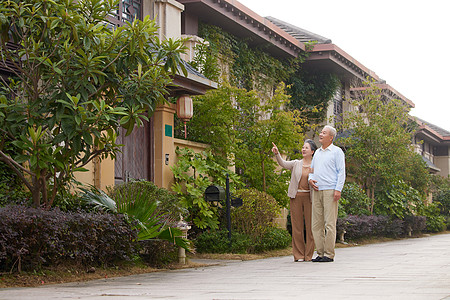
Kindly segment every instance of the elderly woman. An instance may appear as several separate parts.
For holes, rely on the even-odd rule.
[[[308,176],[311,171],[311,163],[313,155],[317,148],[316,144],[311,139],[306,139],[302,148],[302,153],[303,159],[287,161],[283,160],[276,145],[273,143],[272,151],[276,156],[277,162],[282,167],[291,170],[291,178],[288,189],[288,195],[290,198],[290,209],[292,228],[292,245],[294,260],[295,262],[302,261],[311,261],[314,251],[315,246],[311,228],[311,215],[312,207],[310,194],[310,190],[308,182]],[[304,231],[306,228],[306,242],[305,240]]]

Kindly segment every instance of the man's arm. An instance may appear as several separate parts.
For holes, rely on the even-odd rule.
[[[308,176],[308,181],[310,186],[316,191],[318,191],[318,186],[316,185],[317,181],[314,176],[314,156],[313,156],[311,164],[311,171]]]

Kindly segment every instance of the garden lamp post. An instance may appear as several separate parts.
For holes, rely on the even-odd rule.
[[[191,227],[192,226],[189,226],[187,222],[186,223],[181,215],[181,218],[179,222],[177,224],[177,228],[181,230],[182,234],[182,238],[183,238],[187,239],[187,235],[188,231]],[[178,259],[180,264],[185,264],[186,262],[186,256],[185,249],[181,247],[179,247],[178,252]]]

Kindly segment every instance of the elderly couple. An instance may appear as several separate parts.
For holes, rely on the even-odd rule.
[[[327,124],[319,134],[320,149],[312,140],[306,140],[302,148],[303,160],[283,161],[275,143],[272,149],[280,166],[292,171],[287,195],[291,198],[290,205],[292,228],[292,244],[294,261],[333,262],[335,254],[336,224],[338,213],[338,204],[345,179],[345,157],[343,151],[332,143],[336,136],[336,130]],[[315,246],[318,256],[312,260]],[[304,229],[306,229],[306,242],[304,235]]]

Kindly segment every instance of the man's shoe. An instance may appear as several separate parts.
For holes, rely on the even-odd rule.
[[[323,258],[324,257],[318,256],[310,261],[315,262],[321,262]]]
[[[334,260],[334,259],[324,256],[323,256],[319,262],[333,262]]]

